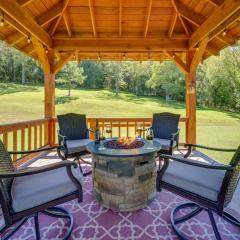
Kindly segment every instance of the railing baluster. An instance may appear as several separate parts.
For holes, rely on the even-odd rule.
[[[13,151],[16,152],[17,150],[17,131],[13,131]],[[14,154],[13,157],[13,161],[16,161],[17,159],[17,154]]]
[[[126,125],[127,131],[127,137],[129,137],[129,125],[128,127],[129,123],[128,121],[127,123],[127,127]]]
[[[38,136],[37,130],[37,126],[34,126],[34,149],[37,149],[37,134]]]
[[[44,125],[40,124],[39,129],[39,147],[42,147],[43,143],[43,142],[42,139],[43,141],[43,136],[42,132],[43,128],[42,126]]]
[[[25,129],[23,129],[25,128],[21,129],[21,151],[25,151]],[[23,155],[24,154],[21,154],[21,158]]]
[[[110,125],[112,130],[110,135],[112,139],[113,133],[113,125],[111,120]]]
[[[118,137],[121,137],[121,122],[118,122],[119,126],[118,124]]]
[[[28,127],[28,150],[32,150],[32,143],[31,145],[32,137],[32,128],[30,127]]]
[[[3,136],[3,142],[7,149],[8,147],[8,133],[4,133]]]

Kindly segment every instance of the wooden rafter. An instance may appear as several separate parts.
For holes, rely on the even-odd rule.
[[[36,19],[35,19],[37,22],[41,27],[45,25],[53,20],[60,15],[62,9],[61,4],[58,4],[54,6],[46,12],[41,15]],[[17,28],[15,29],[19,31],[17,31],[6,37],[6,41],[11,45],[13,45],[24,39],[26,36],[26,34],[20,33],[18,32],[20,31],[19,28],[15,27]],[[17,26],[16,23],[15,26]]]
[[[207,46],[209,39],[210,38],[206,37],[200,42],[199,46],[195,52],[194,56],[191,62],[190,68],[190,72],[195,72],[199,63],[201,62],[202,58]]]
[[[69,38],[70,37],[72,37],[72,33],[71,29],[68,15],[67,11],[65,11],[63,15],[63,19],[68,33]]]
[[[23,7],[27,5],[34,0],[17,0],[17,2],[20,6],[24,6]]]
[[[175,4],[178,8],[179,14],[184,18],[193,24],[198,27],[205,21],[205,18],[190,9],[182,4],[177,0],[174,0]],[[219,40],[225,43],[226,44],[230,45],[234,43],[234,40],[232,36],[228,34],[227,34],[224,36],[220,35],[216,36],[218,40]],[[218,51],[211,51],[214,49],[214,46],[210,46],[210,44],[208,44],[207,51],[212,53],[213,52],[215,56]],[[213,38],[209,39],[210,40]]]
[[[119,0],[119,37],[123,36],[122,35],[122,0]]]
[[[90,14],[91,20],[93,31],[94,36],[96,37],[97,35],[96,25],[95,18],[94,9],[93,5],[92,0],[88,0]]]
[[[184,21],[184,20],[179,12],[178,6],[175,1],[176,0],[171,0],[172,2],[173,8],[174,6],[175,12],[176,12],[181,23],[184,29],[184,30],[188,36],[190,35],[190,31],[187,25]]]
[[[73,53],[66,53],[66,54],[62,56],[58,63],[57,63],[52,67],[52,71],[54,75],[55,74],[60,70],[61,70],[64,65],[72,58]]]
[[[205,37],[210,34],[212,34],[213,31],[217,29],[217,33],[213,35],[215,36],[221,31],[223,31],[226,27],[225,23],[230,17],[231,19],[232,20],[227,23],[229,24],[233,22],[238,18],[239,18],[239,12],[237,16],[235,14],[240,8],[240,1],[238,0],[225,0],[223,4],[216,8],[207,20],[206,19],[202,25],[194,32],[190,38],[189,43],[190,49],[196,46],[198,42],[199,42]],[[234,16],[235,17],[231,18],[233,14]]]
[[[51,36],[54,35],[55,32],[60,22],[67,7],[70,0],[64,0],[63,3],[61,12],[55,23],[51,26],[50,32]]]
[[[29,14],[29,13],[24,10],[17,2],[13,0],[3,1],[5,0],[0,0],[0,8],[22,27],[27,31],[33,36],[43,43],[45,45],[51,48],[52,42],[51,38],[50,37],[46,31],[40,27],[34,19]]]
[[[66,40],[58,39],[53,39],[53,49],[59,50],[74,51],[76,50],[88,52],[149,52],[149,49],[151,49],[151,52],[168,51],[186,51],[188,48],[188,40],[166,39],[160,39],[156,38],[156,39],[147,38],[141,39],[143,38],[120,38],[122,39],[116,38],[107,38],[101,39],[103,38],[95,39],[97,38],[76,39],[73,38],[69,39],[64,39]]]
[[[172,17],[172,18],[169,30],[168,34],[169,38],[171,38],[173,33],[174,29],[178,16],[179,15],[175,12]]]
[[[184,74],[187,74],[189,71],[189,69],[187,65],[182,61],[180,57],[179,57],[175,54],[172,52],[165,52],[165,53],[177,66]]]
[[[216,7],[218,7],[222,2],[223,1],[217,0],[207,0],[207,1]]]
[[[147,33],[148,31],[150,18],[151,14],[152,4],[152,0],[148,0],[148,3],[146,17],[144,31],[144,35],[145,39],[147,37]]]

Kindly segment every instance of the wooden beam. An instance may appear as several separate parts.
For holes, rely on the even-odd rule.
[[[66,9],[70,0],[64,0],[62,5],[62,9],[60,14],[58,18],[55,23],[51,26],[50,35],[53,36],[59,24]]]
[[[144,35],[145,39],[147,37],[147,33],[148,31],[150,18],[151,14],[152,4],[152,0],[148,0],[148,3],[146,17],[144,31]]]
[[[17,2],[19,5],[23,7],[27,5],[34,0],[17,0]]]
[[[197,67],[200,62],[201,62],[202,58],[207,46],[209,38],[207,37],[205,37],[200,43],[198,48],[197,49],[191,62],[190,68],[190,72],[196,72]]]
[[[138,38],[131,38],[133,39],[126,38],[118,39],[120,38],[98,39],[91,38],[81,39],[76,39],[72,38],[67,40],[53,39],[53,49],[57,50],[74,51],[79,50],[80,53],[82,51],[89,52],[138,52],[136,51],[143,52],[148,52],[171,51],[184,51],[188,50],[188,40],[164,39],[152,39],[144,38],[146,39]]]
[[[224,27],[224,22],[225,22],[235,13],[240,9],[240,0],[225,0],[223,4],[216,8],[210,16],[192,35],[189,41],[189,45],[190,49],[191,49],[197,45],[201,40],[209,34],[211,34],[214,30],[220,26],[221,26],[221,29],[218,29],[218,33],[222,28],[223,31]],[[231,19],[231,22],[235,21],[240,16],[238,15]]]
[[[96,38],[97,34],[96,25],[95,18],[94,9],[93,5],[92,0],[88,0],[90,15],[92,24],[93,32],[93,33]]]
[[[41,64],[44,72],[46,73],[50,73],[51,71],[51,66],[46,52],[46,48],[42,45],[42,43],[37,40],[38,39],[32,38],[32,42],[34,47],[36,50],[40,64]]]
[[[123,36],[122,35],[122,0],[119,0],[119,37]]]
[[[166,52],[166,54],[176,65],[181,71],[185,74],[189,73],[189,69],[187,65],[180,59],[182,58],[180,58],[172,52]]]
[[[169,38],[171,38],[174,30],[175,25],[177,20],[178,15],[175,11],[174,14],[173,14],[170,26],[168,34]]]
[[[178,0],[174,0],[175,4],[177,7],[180,15],[187,20],[193,24],[198,27],[205,21],[205,18],[196,12],[193,11],[189,8],[180,3]],[[234,44],[235,40],[234,39],[231,35],[227,34],[224,36],[220,35],[216,36],[217,39],[225,43],[226,44],[230,45]],[[207,49],[210,50],[209,52],[211,52],[211,48],[213,50],[215,47],[209,44],[208,45]],[[219,51],[213,51],[215,55]],[[213,38],[209,39],[210,40]]]
[[[49,23],[55,19],[56,18],[60,16],[62,12],[62,4],[59,3],[55,5],[47,11],[45,12],[41,15],[36,18],[36,20],[40,26],[43,26]]]
[[[52,42],[51,38],[50,37],[46,31],[40,27],[34,19],[18,4],[17,4],[15,0],[10,0],[4,1],[6,0],[0,0],[0,8],[13,19],[19,24],[33,36],[43,43],[45,45],[51,48]]]
[[[179,11],[179,4],[176,3],[179,1],[171,0],[172,2],[172,4],[177,14],[182,25],[184,29],[184,30],[188,36],[190,35],[190,31],[188,27],[184,21]]]
[[[223,32],[225,29],[226,31],[228,27],[229,27],[240,18],[240,6],[239,9],[233,14],[225,21],[217,27],[209,34],[209,38],[212,39]],[[226,36],[221,36],[227,41],[228,41],[230,37],[231,38],[231,36],[228,35],[230,34],[226,34]],[[233,43],[231,43],[232,45],[235,42],[233,38],[232,37],[233,42]],[[228,40],[227,38],[228,36]],[[231,42],[231,40],[229,41]]]
[[[213,5],[213,6],[218,7],[222,2],[223,1],[217,0],[206,0]]]
[[[51,9],[39,16],[35,19],[40,26],[43,26],[50,22],[60,15],[62,8],[61,4],[55,4]],[[12,24],[14,25],[17,31],[6,37],[6,41],[11,45],[12,45],[16,44],[22,40],[26,37],[27,37],[26,34],[20,34],[19,31],[21,32],[20,29],[20,27],[16,25],[16,23]]]
[[[71,29],[68,15],[66,11],[65,11],[63,15],[63,19],[68,33],[68,35],[71,39],[72,36],[72,32]]]
[[[61,70],[64,65],[72,58],[73,54],[74,53],[66,53],[66,54],[62,56],[59,62],[52,67],[52,70],[53,74],[57,74],[57,72]]]

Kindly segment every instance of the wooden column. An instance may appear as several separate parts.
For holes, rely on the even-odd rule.
[[[189,143],[196,144],[196,72],[198,65],[202,60],[203,55],[206,49],[209,39],[208,37],[205,37],[200,43],[198,47],[195,51],[189,51],[186,55],[186,61],[189,71],[185,74],[186,80],[186,115],[188,119],[188,121],[186,127],[186,142]]]
[[[47,72],[48,71],[44,72],[44,103],[45,101],[44,108],[44,117],[49,119],[50,120],[48,126],[48,133],[49,145],[51,145],[51,146],[55,144],[55,120],[54,122],[55,114],[55,74],[54,74],[49,71]]]
[[[195,144],[196,142],[196,72],[190,72],[185,75],[186,79],[186,115],[188,119],[186,126],[186,142],[189,143]]]

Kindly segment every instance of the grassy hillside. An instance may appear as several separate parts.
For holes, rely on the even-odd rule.
[[[134,94],[122,93],[118,96],[111,92],[104,90],[72,90],[71,97],[67,97],[67,89],[56,89],[56,113],[76,112],[83,113],[90,117],[151,117],[153,112],[161,112],[166,111],[179,113],[185,117],[185,105],[177,103],[167,104],[161,99],[154,97],[136,97]],[[24,86],[13,84],[6,84],[0,83],[0,124],[35,119],[43,117],[43,87],[29,86]],[[240,143],[240,114],[220,111],[209,109],[197,109],[197,142],[200,144],[223,147],[237,147]],[[223,161],[228,156],[220,153],[212,155]]]

